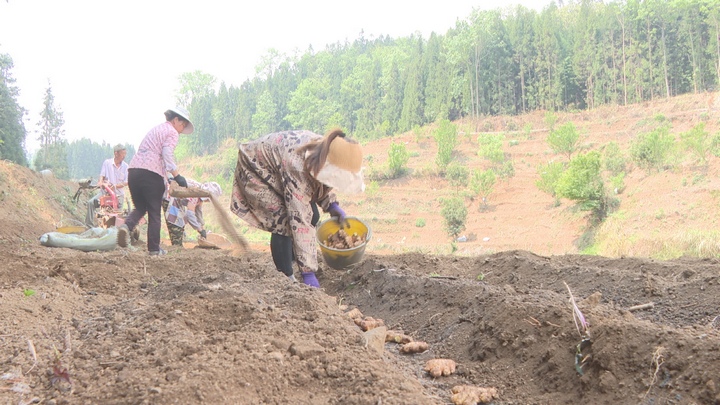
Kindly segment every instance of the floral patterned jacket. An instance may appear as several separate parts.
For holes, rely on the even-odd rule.
[[[326,213],[330,204],[336,201],[336,195],[304,170],[304,157],[296,152],[298,148],[310,142],[322,140],[323,136],[309,131],[285,131],[266,135],[254,141],[242,144],[239,150],[231,199],[231,211],[250,225],[269,232],[292,237],[295,257],[301,271],[316,271],[318,266],[315,230],[311,223],[313,213],[310,203],[314,202]]]

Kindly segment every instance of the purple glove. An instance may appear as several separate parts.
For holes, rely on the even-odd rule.
[[[305,284],[312,287],[319,288],[320,286],[315,274],[315,272],[301,272],[302,276],[304,284]]]
[[[328,209],[328,213],[333,217],[337,217],[337,221],[341,224],[344,224],[346,215],[343,209],[342,210],[337,202],[334,202],[329,205]]]

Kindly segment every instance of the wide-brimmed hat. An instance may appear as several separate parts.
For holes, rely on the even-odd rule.
[[[189,117],[189,113],[185,108],[181,107],[173,107],[168,110],[175,113],[179,116],[186,120],[187,120],[188,124],[185,127],[182,132],[184,134],[191,134],[194,130],[194,126]]]
[[[318,181],[343,193],[350,194],[360,193],[364,191],[365,187],[362,171],[362,166],[363,155],[361,146],[356,142],[348,140],[343,137],[337,137],[331,141],[329,148],[326,163],[315,177]]]

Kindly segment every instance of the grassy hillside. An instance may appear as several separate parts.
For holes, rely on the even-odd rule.
[[[535,112],[521,116],[485,118],[477,121],[465,120],[454,123],[458,131],[458,144],[453,153],[453,164],[468,171],[488,169],[490,162],[480,155],[479,136],[489,134],[501,137],[506,160],[511,164],[514,174],[498,181],[484,204],[462,181],[453,183],[435,162],[438,152],[433,125],[364,145],[368,191],[362,196],[339,196],[348,213],[366,220],[373,229],[373,240],[367,249],[379,253],[417,252],[470,255],[517,249],[529,250],[542,255],[585,253],[607,256],[640,256],[666,259],[684,255],[716,257],[720,240],[716,231],[720,216],[717,208],[720,164],[716,148],[705,152],[705,162],[683,140],[692,129],[703,123],[708,149],[720,135],[720,104],[715,93],[683,96],[635,105],[562,113]],[[568,162],[568,156],[554,153],[546,140],[551,129],[572,122],[580,134],[579,146],[574,156],[596,150],[602,154],[604,165],[608,160],[608,144],[620,147],[612,157],[624,167],[624,178],[619,187],[610,181],[613,173],[604,169],[603,177],[618,206],[601,225],[589,228],[589,213],[577,208],[574,202],[556,198],[538,189],[538,166],[553,161]],[[237,145],[225,144],[217,155],[181,159],[182,172],[196,179],[218,181],[224,187],[223,204],[228,205]],[[659,167],[645,167],[633,155],[639,141],[665,125],[673,142]],[[462,197],[468,213],[463,235],[467,242],[457,242],[446,232],[441,201],[454,196]],[[409,156],[403,175],[396,178],[388,176],[388,152],[394,143],[403,145]],[[249,239],[262,245],[269,239],[266,233],[252,230],[237,221]],[[220,231],[211,218],[209,228]]]

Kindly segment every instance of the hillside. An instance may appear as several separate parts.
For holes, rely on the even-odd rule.
[[[378,184],[375,193],[359,198],[342,197],[346,210],[369,221],[374,232],[363,262],[343,272],[320,266],[321,290],[291,283],[275,270],[263,237],[246,230],[253,241],[250,252],[211,251],[189,248],[151,259],[143,249],[118,249],[105,253],[41,247],[36,239],[61,221],[82,217],[84,207],[70,202],[77,185],[42,176],[22,167],[0,161],[0,289],[0,403],[73,404],[77,403],[366,404],[449,404],[452,386],[467,385],[498,388],[495,404],[720,404],[720,280],[717,256],[662,261],[627,255],[627,250],[657,248],[653,241],[668,241],[696,231],[710,240],[718,219],[714,202],[718,162],[714,156],[704,169],[683,158],[675,169],[649,174],[636,168],[629,173],[618,211],[599,232],[598,240],[624,241],[626,251],[615,257],[578,255],[574,243],[583,233],[588,219],[566,202],[558,205],[534,186],[536,164],[554,157],[545,143],[544,113],[458,125],[465,133],[531,127],[530,134],[509,147],[517,173],[490,196],[489,209],[480,212],[472,201],[466,234],[477,238],[457,244],[458,252],[450,255],[450,240],[443,229],[438,199],[455,191],[432,173],[435,150],[427,133],[398,136],[412,153],[409,176]],[[634,135],[660,114],[672,121],[674,132],[687,130],[702,119],[711,133],[718,132],[718,106],[708,109],[707,97],[695,96],[630,107],[558,115],[560,122],[571,120],[586,132],[585,149],[599,147],[611,140],[627,146]],[[354,308],[383,321],[386,326],[429,344],[428,352],[410,355],[400,354],[398,344],[373,341],[373,332],[363,333],[345,313]],[[459,364],[454,375],[434,378],[423,372],[426,360],[449,357]],[[383,165],[390,139],[366,144],[370,172]],[[456,157],[471,167],[481,164],[473,135],[466,136]],[[589,323],[579,357],[576,351],[583,340],[574,321],[569,288]],[[187,171],[216,175],[223,165],[213,162],[185,162]]]

